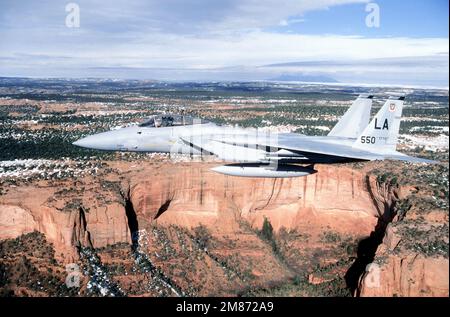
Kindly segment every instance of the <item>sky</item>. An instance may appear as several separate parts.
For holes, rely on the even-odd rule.
[[[108,1],[92,0],[58,1],[0,0],[0,76],[37,77],[89,77],[135,79],[213,81],[226,80],[276,80],[288,78],[294,80],[336,81],[341,83],[428,86],[448,88],[449,48],[449,0],[235,0],[112,0]],[[70,2],[79,8],[79,25],[71,18],[75,12],[66,8]]]

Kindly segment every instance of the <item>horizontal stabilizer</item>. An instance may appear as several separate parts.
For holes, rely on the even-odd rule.
[[[426,159],[414,157],[403,154],[399,152],[395,152],[399,154],[389,155],[387,155],[383,158],[390,160],[395,160],[413,163],[421,163],[434,164],[438,164],[439,162],[437,161]]]

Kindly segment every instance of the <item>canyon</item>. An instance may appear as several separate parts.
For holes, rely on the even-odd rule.
[[[213,163],[130,162],[108,161],[106,169],[95,175],[87,175],[65,180],[38,180],[18,186],[10,185],[0,197],[0,240],[8,241],[38,231],[54,249],[55,267],[77,262],[88,274],[91,263],[101,263],[120,294],[135,296],[260,295],[261,290],[295,296],[316,296],[323,286],[348,290],[350,296],[448,296],[448,255],[426,256],[398,246],[402,238],[402,223],[416,214],[410,210],[402,220],[397,213],[397,202],[410,195],[409,188],[380,182],[366,170],[347,165],[316,165],[317,173],[306,177],[283,179],[238,178],[212,173]],[[448,213],[429,213],[421,227],[448,223]],[[84,278],[81,288],[86,292],[91,288],[89,278]],[[271,228],[269,237],[263,234],[267,224]],[[290,285],[305,285],[307,291]],[[298,276],[306,277],[298,283]]]

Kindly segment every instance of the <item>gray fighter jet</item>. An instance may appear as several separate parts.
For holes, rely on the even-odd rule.
[[[337,163],[378,160],[396,160],[419,163],[437,163],[430,160],[411,157],[396,151],[396,148],[404,97],[390,97],[369,124],[372,101],[372,95],[360,95],[327,136],[310,136],[294,133],[271,133],[267,130],[220,126],[208,121],[180,115],[165,114],[153,116],[141,124],[88,136],[73,143],[75,145],[87,148],[103,150],[147,152],[181,153],[195,155],[214,155],[221,160],[235,163],[212,168],[213,171],[229,175],[248,177],[294,177],[310,175],[316,172],[312,166],[316,163]]]

